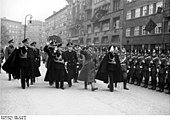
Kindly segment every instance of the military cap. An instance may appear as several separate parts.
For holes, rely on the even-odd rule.
[[[73,46],[73,43],[69,42],[69,44],[68,42],[66,46],[68,46],[66,47]]]
[[[36,44],[36,42],[32,42],[30,45],[32,46]]]
[[[28,38],[27,38],[23,40],[22,43],[24,43],[28,42]]]
[[[10,43],[14,42],[12,38],[11,40],[8,41],[8,43]]]
[[[62,46],[62,43],[58,43],[56,44],[57,46],[58,47]]]

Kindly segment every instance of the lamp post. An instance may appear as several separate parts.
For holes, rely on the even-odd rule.
[[[25,20],[24,31],[24,40],[26,37],[26,20],[29,15],[30,19],[30,24],[31,22],[31,20],[33,16],[30,14],[29,14],[25,16]]]

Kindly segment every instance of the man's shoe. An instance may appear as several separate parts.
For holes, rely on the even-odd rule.
[[[78,83],[78,81],[76,80],[72,81],[75,83]]]
[[[94,91],[98,89],[99,88],[92,88],[92,91]]]
[[[49,84],[51,87],[54,83],[55,82],[49,82]]]
[[[64,87],[60,87],[60,88],[64,90]]]
[[[125,90],[129,90],[129,88],[124,88]]]

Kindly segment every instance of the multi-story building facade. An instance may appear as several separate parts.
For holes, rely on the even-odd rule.
[[[45,22],[44,22],[37,20],[32,20],[30,24],[30,22],[26,22],[29,24],[26,26],[26,38],[29,38],[29,41],[30,43],[34,41],[37,42],[37,46],[38,48],[42,47],[46,44],[47,40],[46,34],[45,31]]]
[[[9,41],[10,39],[14,39],[16,45],[22,40],[21,35],[21,31],[22,23],[17,21],[11,20],[5,18],[1,18],[1,24],[5,26],[8,32],[9,37]]]
[[[57,12],[53,12],[53,15],[52,15],[45,19],[46,27],[45,32],[46,30],[47,36],[47,37],[50,36],[54,35],[58,35],[62,38],[64,46],[67,42],[67,40],[69,36],[69,33],[67,28],[70,22],[69,23],[70,17],[70,11],[69,13],[70,8],[69,6],[65,6],[65,7]]]
[[[126,3],[124,3],[124,15],[123,39],[122,44],[128,49],[154,49],[170,49],[170,4],[169,0],[126,0]],[[152,19],[155,23],[157,26],[150,32],[146,31],[145,28],[150,19]],[[164,8],[158,12],[158,8]]]
[[[72,24],[75,26],[76,26],[76,19],[84,21],[81,24],[84,26],[77,30],[76,27],[73,27],[74,29],[71,30],[71,38],[75,38],[73,37],[77,38],[77,43],[79,44],[86,45],[105,46],[111,45],[112,44],[117,46],[121,46],[122,44],[122,33],[123,13],[123,6],[124,0],[74,0],[70,1],[70,0],[68,2],[72,7],[72,16],[74,16],[72,20]],[[100,22],[95,23],[91,22],[91,20],[94,15],[99,9],[107,10],[107,14],[98,21]],[[77,33],[78,34],[73,34],[73,33]],[[72,41],[76,40],[76,39],[75,39]]]

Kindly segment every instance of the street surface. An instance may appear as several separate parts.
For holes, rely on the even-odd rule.
[[[16,80],[8,81],[7,75],[3,70],[0,76],[0,114],[3,115],[170,115],[170,95],[163,93],[157,92],[152,90],[137,86],[128,84],[129,90],[125,90],[121,88],[123,87],[122,83],[118,85],[114,92],[109,92],[107,85],[100,81],[97,81],[98,90],[93,92],[92,93],[90,85],[86,91],[84,88],[84,83],[82,82],[77,83],[73,83],[73,87],[69,88],[67,83],[65,83],[65,90],[57,89],[53,86],[49,86],[48,82],[44,82],[44,78],[46,70],[43,63],[40,69],[42,76],[35,81],[37,82],[33,85],[30,85],[30,87],[23,90],[20,86],[20,80]]]

